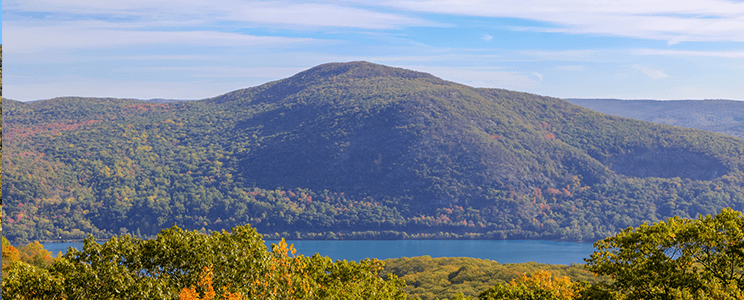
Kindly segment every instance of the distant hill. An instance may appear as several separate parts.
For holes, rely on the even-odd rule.
[[[618,116],[657,123],[706,130],[744,138],[744,101],[724,100],[679,100],[673,101],[639,100],[595,99],[565,99],[574,104],[603,113]]]
[[[153,98],[155,99],[150,99],[145,101],[156,103],[168,103],[186,101],[193,101],[195,100],[173,99],[169,99]]]
[[[209,231],[249,223],[270,237],[325,239],[348,238],[454,238],[594,240],[610,235],[618,229],[675,215],[686,217],[717,212],[722,207],[744,208],[744,140],[709,132],[604,115],[559,99],[497,89],[478,89],[442,80],[429,74],[361,62],[322,64],[289,78],[203,100],[163,103],[119,99],[65,97],[30,103],[6,101],[3,111],[5,124],[4,185],[7,218],[5,235],[10,239],[74,239],[89,233],[102,236],[127,232],[147,236],[172,223],[190,229]]]

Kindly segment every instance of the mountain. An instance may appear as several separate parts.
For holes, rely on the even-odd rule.
[[[0,109],[2,105],[2,50],[2,44],[0,44]],[[2,118],[0,115],[0,140],[2,140]],[[2,189],[0,188],[0,209],[2,209]],[[2,229],[2,220],[3,216],[4,215],[0,214],[0,232]],[[2,151],[2,145],[0,142],[0,153],[4,153]],[[0,186],[2,185],[2,176],[0,176]],[[0,172],[2,172],[2,165],[0,165]]]
[[[128,232],[148,236],[169,225],[207,231],[248,223],[272,237],[328,239],[343,238],[454,238],[594,240],[614,233],[618,229],[679,214],[686,217],[717,212],[721,207],[744,207],[743,172],[744,140],[704,131],[650,123],[600,114],[559,99],[498,89],[478,89],[446,81],[425,73],[361,62],[323,64],[285,79],[203,100],[163,103],[104,98],[58,98],[32,103],[7,101],[3,111],[5,124],[4,183],[7,205],[6,236],[11,239],[73,239],[88,233],[102,236]]]
[[[744,139],[744,101],[724,100],[677,100],[673,101],[639,100],[595,99],[565,99],[571,103],[603,113],[657,123],[706,130],[726,134]]]

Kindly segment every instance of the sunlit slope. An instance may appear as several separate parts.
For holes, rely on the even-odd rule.
[[[43,238],[92,232],[102,235],[123,232],[153,233],[161,227],[175,223],[188,228],[214,230],[249,222],[265,233],[283,233],[309,238],[396,238],[415,237],[538,238],[590,240],[608,235],[617,229],[678,214],[685,216],[714,212],[727,205],[741,210],[744,141],[717,134],[602,115],[558,99],[497,89],[477,89],[446,81],[428,74],[362,62],[322,65],[282,80],[200,101],[156,104],[134,100],[62,98],[32,103],[9,102],[4,111],[7,130],[6,184],[9,202],[34,204],[34,210],[24,206],[9,212],[13,238]]]

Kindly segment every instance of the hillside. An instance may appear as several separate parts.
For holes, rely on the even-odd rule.
[[[705,130],[721,133],[737,137],[744,138],[744,101],[720,100],[681,100],[671,101],[637,100],[595,99],[565,99],[571,103],[606,114],[636,119],[651,122]]]
[[[148,236],[171,224],[209,232],[249,222],[264,234],[302,238],[454,238],[594,240],[614,233],[618,229],[679,214],[686,217],[715,212],[726,206],[743,209],[744,140],[713,133],[604,115],[571,104],[563,100],[497,89],[478,89],[442,80],[429,74],[361,62],[320,65],[292,77],[202,100],[164,103],[117,99],[85,98],[59,98],[31,103],[6,101],[3,113],[5,132],[4,187],[7,205],[6,235],[9,239],[74,239],[88,233],[103,236],[126,232]]]
[[[0,109],[2,109],[2,101],[3,103],[2,94],[2,44],[0,44]],[[2,141],[2,116],[0,116],[0,141]],[[4,212],[5,211],[0,211],[0,232],[2,229],[2,220]],[[2,210],[2,188],[0,188],[0,210]],[[4,153],[2,151],[2,143],[0,143],[0,153]],[[2,186],[2,176],[0,176],[0,186]],[[2,164],[0,164],[0,172],[2,172]]]
[[[420,257],[387,259],[383,270],[380,275],[394,274],[406,282],[405,290],[409,297],[413,299],[429,300],[440,299],[455,299],[456,295],[461,293],[466,297],[476,297],[485,290],[499,283],[507,283],[524,274],[532,274],[540,270],[548,271],[556,277],[569,276],[571,280],[597,283],[607,279],[606,277],[598,277],[587,271],[582,265],[574,264],[569,266],[563,265],[538,264],[534,262],[511,264],[501,264],[492,260],[461,257],[448,257],[434,258],[427,256]]]

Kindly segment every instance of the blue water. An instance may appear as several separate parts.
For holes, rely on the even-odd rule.
[[[337,260],[352,260],[357,261],[368,257],[381,259],[422,256],[427,255],[434,257],[470,257],[493,260],[502,263],[516,263],[531,262],[557,264],[584,263],[583,259],[588,257],[594,250],[591,243],[584,243],[526,240],[492,241],[482,240],[366,240],[362,241],[354,240],[331,241],[321,240],[289,240],[288,243],[293,244],[299,254],[308,256],[318,253],[323,256],[327,256]],[[59,251],[65,252],[68,247],[82,249],[83,243],[47,243],[43,246],[56,256]],[[266,241],[267,246],[278,241]]]

